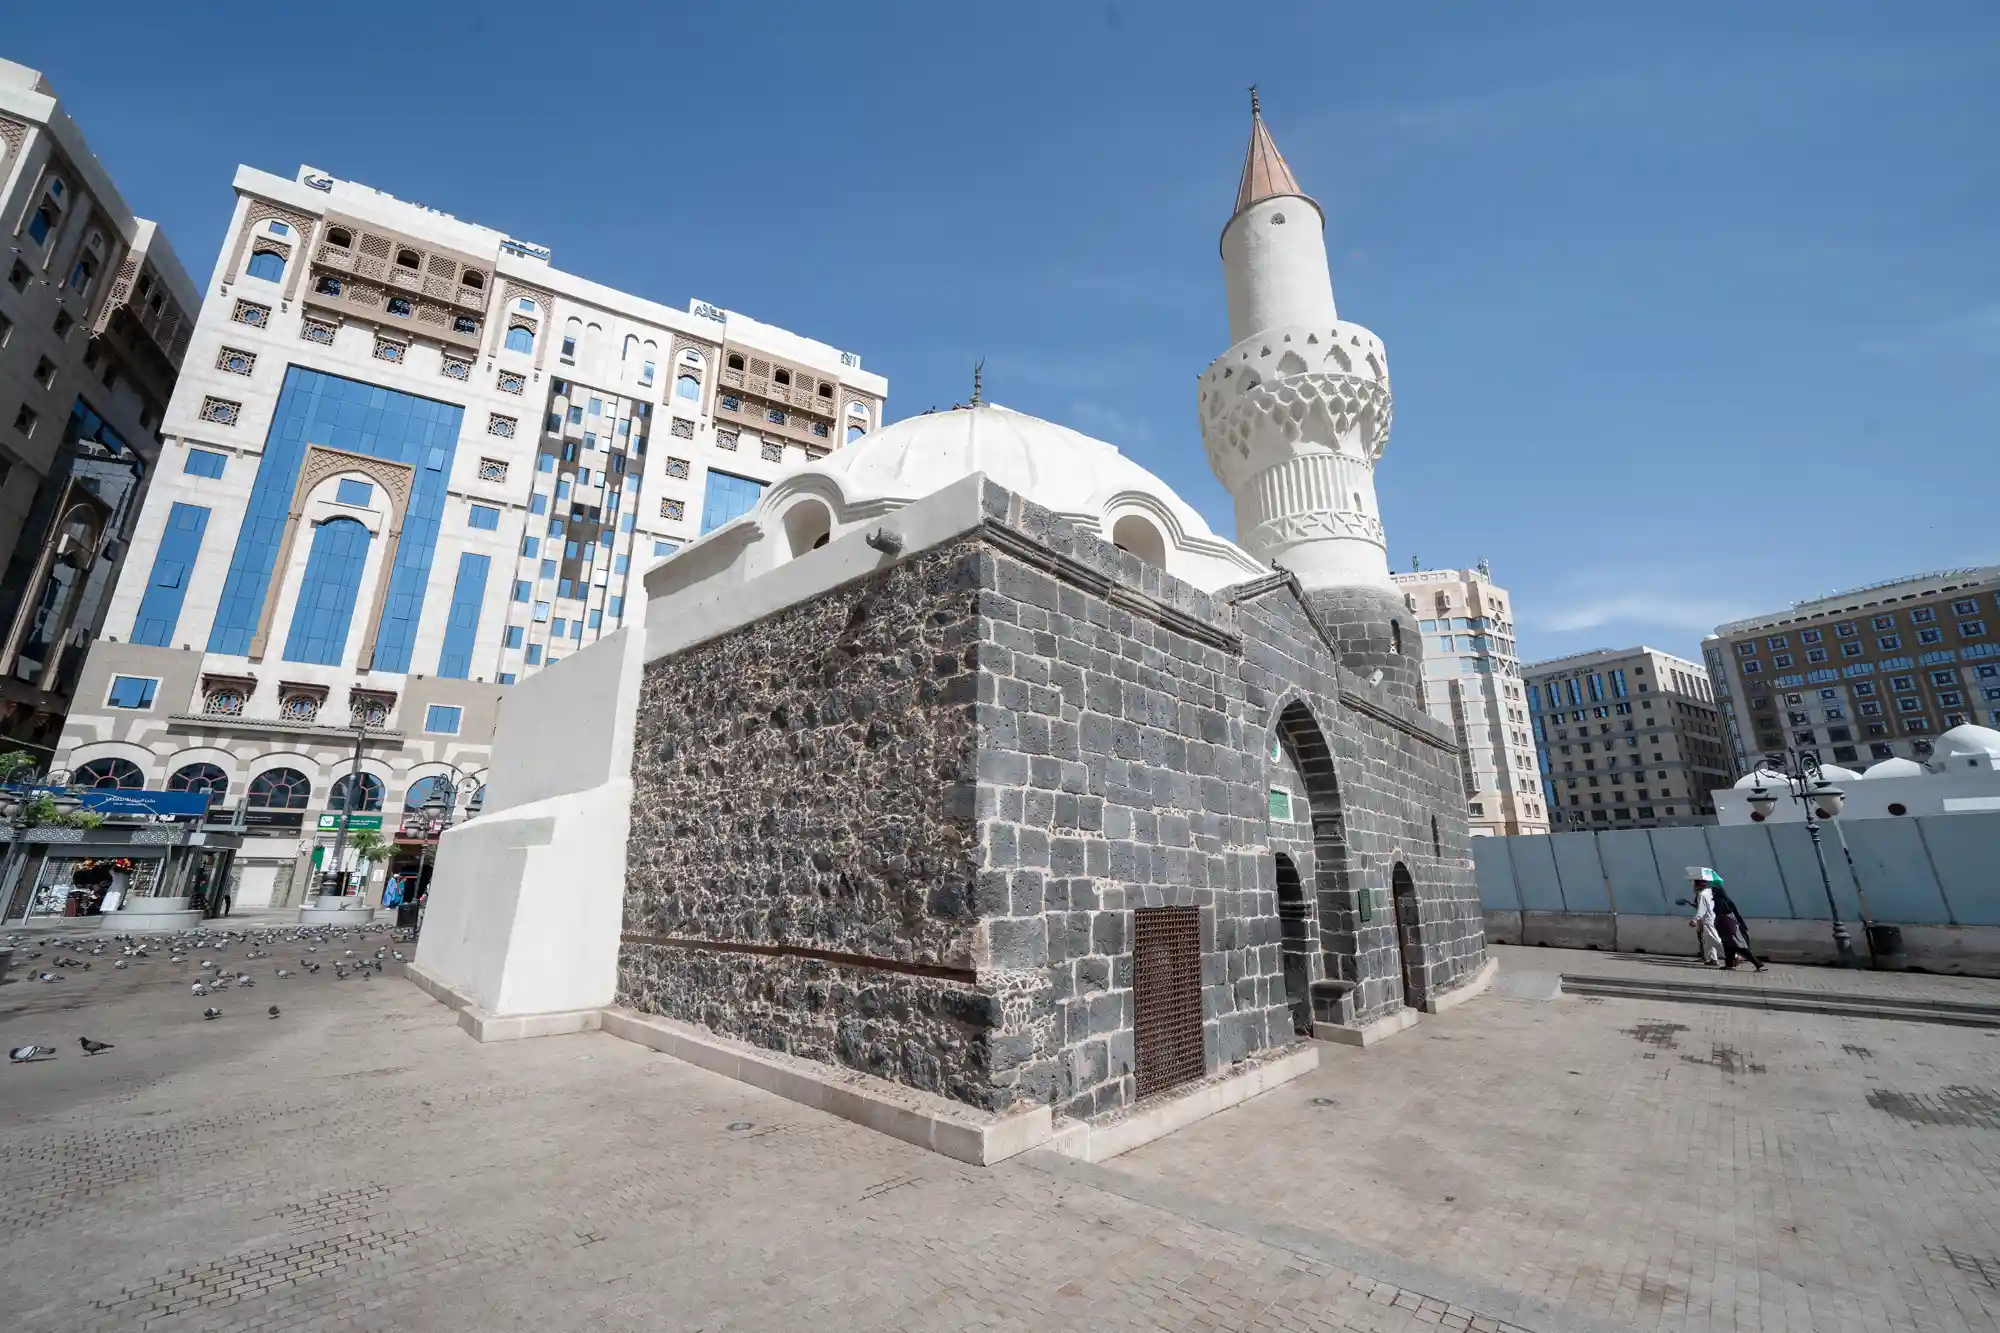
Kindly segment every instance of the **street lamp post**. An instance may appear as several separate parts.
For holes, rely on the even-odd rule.
[[[1754,814],[1760,820],[1770,814],[1779,796],[1762,782],[1766,771],[1785,786],[1786,794],[1801,805],[1816,859],[1832,922],[1832,931],[1839,966],[1854,967],[1859,965],[1849,935],[1834,898],[1818,822],[1837,818],[1844,805],[1844,792],[1824,776],[1817,753],[1811,749],[1786,749],[1769,753],[1747,800]]]
[[[354,728],[356,735],[354,751],[349,777],[349,784],[336,832],[336,840],[328,869],[322,877],[321,892],[344,895],[347,891],[347,876],[342,864],[349,830],[349,820],[355,804],[361,797],[362,753],[367,727],[364,719],[357,722]]]
[[[12,837],[5,875],[0,877],[0,920],[4,920],[6,904],[10,902],[27,859],[26,832],[52,815],[67,815],[81,807],[83,799],[72,790],[72,774],[68,769],[52,768],[38,774],[32,761],[17,755],[12,763],[0,769],[0,815],[5,818]],[[23,908],[23,922],[34,906],[32,892]]]
[[[432,843],[453,825],[462,796],[469,819],[477,795],[484,787],[483,773],[469,775],[453,766],[449,771],[457,776],[452,780],[438,774],[429,780],[432,784],[412,823],[420,840],[420,861],[414,887],[420,893]]]

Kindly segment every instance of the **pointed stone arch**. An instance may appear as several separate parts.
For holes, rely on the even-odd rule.
[[[1305,895],[1318,939],[1318,977],[1357,985],[1361,978],[1358,939],[1367,904],[1355,891],[1343,807],[1333,752],[1323,728],[1304,699],[1294,695],[1280,702],[1270,733],[1285,749],[1299,773],[1305,791],[1311,834],[1312,858],[1310,891]]]

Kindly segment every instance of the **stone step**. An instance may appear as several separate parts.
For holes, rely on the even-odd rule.
[[[1784,1011],[2000,1029],[2000,1005],[1916,997],[1860,996],[1777,988],[1706,985],[1697,983],[1564,973],[1562,978],[1564,993]]]

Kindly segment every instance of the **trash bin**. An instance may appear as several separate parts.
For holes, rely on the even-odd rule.
[[[414,927],[418,924],[419,904],[412,902],[404,902],[398,906],[395,924],[397,928],[409,928]]]
[[[1874,966],[1880,970],[1902,971],[1908,968],[1901,926],[1870,923],[1867,927],[1869,949],[1874,959]]]

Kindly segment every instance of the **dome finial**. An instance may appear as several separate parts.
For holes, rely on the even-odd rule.
[[[975,365],[973,369],[973,386],[970,406],[976,408],[982,405],[982,375],[984,362],[982,357]]]
[[[1254,82],[1248,86],[1251,103],[1252,118],[1260,117],[1261,113],[1258,89],[1258,85]]]

